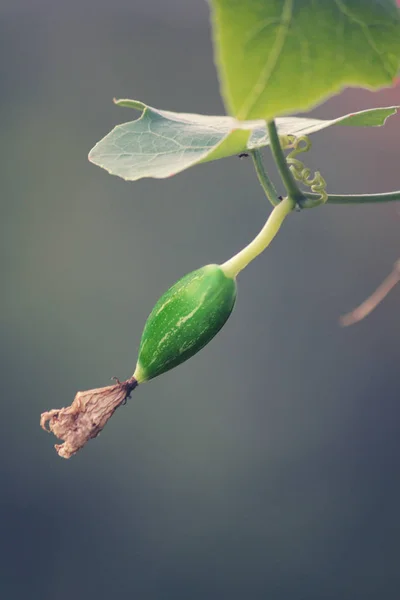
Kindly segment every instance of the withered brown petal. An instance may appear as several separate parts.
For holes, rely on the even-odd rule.
[[[47,431],[52,432],[55,436],[64,441],[64,443],[55,445],[56,450],[61,457],[69,458],[79,450],[91,439],[96,437],[102,430],[117,408],[123,404],[138,384],[134,377],[123,382],[119,382],[114,385],[85,391],[81,391],[77,393],[71,406],[59,409],[55,409],[42,413],[40,421],[41,427]]]

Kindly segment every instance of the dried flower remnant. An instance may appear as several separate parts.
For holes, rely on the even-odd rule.
[[[64,443],[54,445],[60,457],[69,458],[79,450],[91,439],[96,437],[102,430],[117,408],[126,402],[132,392],[138,384],[137,380],[133,377],[123,382],[118,381],[115,385],[84,391],[79,391],[70,407],[55,409],[42,413],[40,423],[41,427],[47,431],[52,432],[55,436],[64,441]]]

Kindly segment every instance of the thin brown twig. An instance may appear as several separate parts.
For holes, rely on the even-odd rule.
[[[348,326],[356,323],[360,321],[370,314],[384,299],[388,294],[400,281],[400,259],[396,261],[396,262],[392,271],[372,294],[354,310],[340,317],[339,321],[342,326]]]

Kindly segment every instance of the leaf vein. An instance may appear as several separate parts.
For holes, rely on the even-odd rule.
[[[284,0],[284,3],[275,41],[270,53],[266,64],[253,88],[250,92],[243,105],[239,111],[237,117],[240,120],[245,120],[264,90],[277,65],[288,34],[292,17],[293,7],[293,0]]]

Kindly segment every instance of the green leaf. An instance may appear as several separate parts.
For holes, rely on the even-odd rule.
[[[210,116],[163,111],[155,109],[133,100],[116,100],[116,104],[141,110],[142,114],[137,120],[119,125],[95,145],[89,155],[89,160],[114,175],[119,176],[126,180],[137,180],[145,177],[162,178],[169,177],[197,164],[230,156],[269,145],[269,140],[264,121],[238,121],[231,117],[223,116]],[[399,107],[388,107],[367,110],[330,120],[324,120],[302,117],[290,117],[278,118],[276,122],[279,134],[307,135],[333,125],[366,126],[379,126],[384,124],[387,118],[395,113]]]
[[[222,94],[228,112],[240,120],[260,118],[270,120],[279,115],[307,110],[347,86],[354,86],[375,89],[391,85],[400,67],[400,11],[393,0],[211,0],[215,58],[221,84]]]

